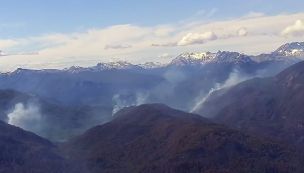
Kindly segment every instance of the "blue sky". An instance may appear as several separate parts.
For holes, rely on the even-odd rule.
[[[303,11],[304,0],[247,0],[245,4],[243,0],[170,0],[166,1],[162,0],[108,0],[29,0],[22,1],[18,0],[2,0],[0,7],[1,14],[0,19],[2,26],[0,32],[0,36],[3,38],[61,32],[69,32],[82,31],[91,28],[97,28],[120,24],[132,24],[146,26],[151,26],[161,24],[173,23],[189,19],[194,17],[201,18],[197,13],[204,11],[216,10],[211,19],[219,19],[230,18],[244,15],[250,12],[261,12],[270,15],[281,13],[291,13]]]
[[[298,0],[173,0],[169,1],[159,0],[107,0],[10,0],[0,0],[0,69],[11,70],[19,67],[30,68],[62,68],[74,65],[86,66],[93,65],[98,62],[104,62],[120,60],[138,63],[153,61],[168,62],[177,55],[186,51],[211,51],[215,52],[219,50],[237,51],[249,54],[256,54],[273,51],[277,47],[287,42],[304,41],[304,0]]]

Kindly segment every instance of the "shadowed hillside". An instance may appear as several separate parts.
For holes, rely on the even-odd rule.
[[[0,121],[0,173],[30,173],[57,173],[74,172],[70,169],[70,166],[64,158],[60,156],[59,152],[57,151],[57,147],[47,140],[40,137],[32,133],[28,132],[16,127],[6,124]]]
[[[261,173],[276,172],[300,172],[304,171],[303,167],[300,165],[301,159],[293,151],[275,143],[258,139],[213,123],[197,115],[181,112],[160,104],[152,104],[126,108],[118,112],[114,120],[104,125],[95,127],[91,129],[81,136],[70,141],[63,146],[69,158],[73,158],[86,164],[87,168],[92,172],[122,172],[126,173],[145,172],[172,172],[176,173],[189,172],[193,173],[198,172],[209,172],[224,173],[232,172],[236,173],[243,172],[257,172]]]
[[[216,121],[244,131],[251,132],[254,134],[272,138],[299,146],[301,149],[304,143],[304,109],[303,105],[304,101],[304,62],[300,62],[285,70],[276,76],[271,78],[258,78],[244,82],[234,87],[216,92],[212,94],[200,110],[198,111],[201,115],[211,117]]]

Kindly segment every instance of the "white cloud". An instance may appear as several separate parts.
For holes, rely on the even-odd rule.
[[[249,31],[245,28],[244,27],[240,28],[237,32],[237,35],[240,36],[247,36],[248,32]]]
[[[14,40],[7,39],[5,40],[0,40],[0,47],[1,51],[2,49],[6,49],[17,46],[19,43],[18,42]]]
[[[211,32],[199,33],[189,33],[182,38],[177,44],[179,46],[184,46],[196,44],[202,44],[207,42],[208,41],[216,40],[217,39],[217,35],[213,32],[209,31]]]
[[[99,62],[107,62],[115,60],[126,60],[135,63],[142,63],[152,61],[158,61],[163,62],[171,59],[158,56],[165,52],[171,55],[176,55],[185,51],[216,51],[220,50],[237,51],[250,54],[255,54],[272,51],[282,44],[294,41],[304,40],[304,34],[300,35],[303,25],[302,21],[290,26],[290,21],[296,21],[304,18],[304,13],[298,13],[296,14],[284,14],[272,16],[260,15],[250,15],[256,17],[240,17],[240,18],[218,21],[195,21],[164,25],[147,27],[132,25],[118,25],[105,28],[100,28],[90,29],[85,32],[62,34],[58,33],[26,38],[17,38],[5,40],[0,40],[0,50],[12,56],[0,58],[0,68],[2,71],[13,70],[19,67],[28,68],[65,68],[73,65],[88,66],[93,65]],[[286,33],[294,35],[296,33],[297,37],[286,37]],[[38,52],[34,54],[23,53],[25,52]]]
[[[301,20],[297,20],[294,24],[287,27],[282,31],[282,35],[287,36],[303,36],[304,34],[304,22]]]
[[[159,37],[163,37],[168,36],[174,32],[175,30],[175,29],[169,26],[162,26],[164,27],[159,27],[154,30],[155,35]]]
[[[172,58],[174,56],[169,54],[169,53],[164,53],[162,54],[161,54],[157,57],[159,58],[163,58],[161,59],[168,58]]]
[[[121,45],[123,44],[117,44],[115,45],[106,45],[104,48],[105,50],[110,49],[125,49],[133,47],[132,46],[127,44]]]

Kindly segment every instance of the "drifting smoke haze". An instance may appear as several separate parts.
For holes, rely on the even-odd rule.
[[[170,69],[167,71],[166,72],[163,77],[168,81],[171,83],[169,84],[175,85],[185,80],[186,79],[186,75],[180,71],[175,69]]]
[[[39,107],[37,105],[31,104],[26,105],[22,103],[17,103],[12,111],[13,112],[8,113],[7,118],[8,116],[8,124],[10,124],[24,129],[27,130],[35,132],[40,131],[40,122],[42,118]]]
[[[153,71],[153,75],[159,76],[159,80],[151,85],[137,86],[128,88],[120,87],[112,94],[107,97],[107,102],[104,107],[98,99],[93,105],[84,105],[80,107],[72,105],[57,105],[57,103],[51,103],[47,101],[42,101],[35,99],[20,101],[14,101],[8,108],[4,108],[3,119],[10,124],[14,125],[33,132],[39,135],[55,141],[62,141],[72,136],[83,133],[87,129],[96,125],[104,124],[112,119],[112,116],[124,107],[137,106],[142,104],[155,103],[162,103],[174,108],[191,112],[197,112],[201,107],[202,109],[205,102],[213,92],[225,88],[230,87],[248,79],[259,76],[268,76],[269,70],[261,70],[251,75],[241,70],[233,70],[225,71],[220,75],[224,75],[224,79],[220,78],[216,80],[209,80],[209,76],[208,72],[209,68],[205,67],[196,69],[169,67],[163,71]],[[211,70],[218,70],[212,67]],[[91,92],[90,89],[85,91]],[[48,86],[45,90],[49,90]]]
[[[149,102],[158,102],[165,103],[169,105],[174,107],[174,105],[170,105],[171,101],[172,101],[171,98],[176,95],[175,90],[176,86],[178,85],[182,82],[187,79],[187,76],[182,72],[176,69],[172,69],[174,68],[167,70],[163,75],[162,77],[166,80],[147,92],[148,97],[147,98]]]
[[[194,105],[190,110],[190,112],[194,112],[201,107],[213,92],[217,91],[222,89],[231,87],[246,80],[256,77],[257,76],[247,76],[238,71],[239,70],[234,69],[230,74],[228,78],[225,82],[221,83],[219,83],[215,84],[215,86],[211,88],[207,94],[203,94],[199,96],[199,97],[194,100],[196,100]]]
[[[151,89],[142,91],[128,91],[130,92],[123,91],[125,92],[115,94],[112,98],[113,107],[112,114],[113,115],[123,108],[133,106],[137,106],[143,104],[150,103],[154,103],[158,102],[163,103],[170,104],[170,98],[175,95],[174,89],[177,85],[185,80],[189,76],[187,76],[182,72],[176,69],[173,68],[168,70],[162,76],[165,80]]]
[[[121,109],[125,107],[136,106],[147,103],[158,103],[156,102],[163,103],[169,105],[178,109],[184,109],[174,104],[174,102],[178,100],[173,100],[171,99],[180,93],[176,93],[175,88],[183,82],[192,77],[188,75],[177,69],[172,68],[166,71],[163,75],[165,81],[156,86],[152,89],[133,93],[131,91],[129,92],[119,94],[115,94],[112,99],[113,104],[113,108],[112,115],[113,115]],[[226,80],[221,83],[217,83],[207,92],[204,90],[200,92],[199,96],[192,99],[194,104],[193,104],[188,107],[184,108],[187,111],[194,112],[201,108],[204,103],[213,92],[226,88],[228,88],[249,79],[260,76],[267,76],[268,71],[258,71],[253,75],[249,75],[240,71],[234,68]]]
[[[112,115],[113,115],[123,108],[133,106],[137,106],[146,103],[148,95],[144,93],[139,92],[134,95],[130,94],[115,94],[112,99],[113,105]]]

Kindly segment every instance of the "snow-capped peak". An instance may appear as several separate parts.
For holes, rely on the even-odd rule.
[[[216,53],[207,52],[197,53],[184,53],[180,55],[171,62],[172,65],[179,65],[177,66],[186,65],[198,65],[210,63],[236,63],[234,64],[241,63],[250,62],[252,61],[250,57],[243,54],[237,52],[219,51]]]
[[[216,54],[209,52],[194,52],[188,53],[190,52],[187,52],[183,53],[177,57],[182,57],[188,59],[206,60],[208,60],[214,58],[214,55]]]
[[[215,58],[214,57],[214,62],[221,63],[233,63],[237,64],[240,63],[244,63],[253,62],[253,60],[248,56],[247,55],[236,52],[222,51],[218,51]]]
[[[145,63],[137,65],[145,69],[150,69],[162,67],[166,65],[167,64],[163,64],[159,62],[147,62]]]
[[[273,54],[283,56],[294,56],[298,57],[300,56],[304,56],[304,42],[294,42],[292,43],[288,43],[278,48]]]
[[[186,52],[181,54],[174,59],[172,61],[170,64],[175,65],[189,65],[193,64],[194,65],[198,64],[202,64],[206,62],[210,61],[215,58],[216,54],[209,52],[200,52],[192,53]]]
[[[98,70],[107,69],[127,69],[135,67],[137,65],[134,65],[128,62],[124,61],[117,61],[117,62],[101,63],[97,64],[97,66],[95,66]]]
[[[143,64],[139,64],[137,65],[124,61],[118,61],[116,62],[102,63],[98,63],[97,65],[90,67],[85,67],[73,66],[64,70],[68,72],[75,73],[77,73],[87,71],[95,71],[114,70],[133,69],[148,69],[162,67],[166,65],[160,63],[154,62],[148,62]]]

